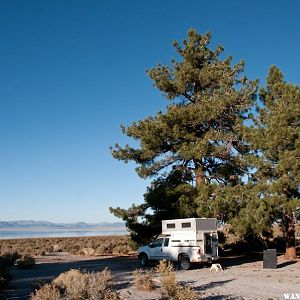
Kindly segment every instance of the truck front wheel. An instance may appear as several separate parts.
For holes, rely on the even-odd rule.
[[[191,267],[191,263],[188,256],[186,255],[180,255],[179,260],[179,268],[183,270],[187,270]]]
[[[141,253],[139,257],[139,260],[142,267],[144,267],[148,266],[149,262],[148,256],[144,253]]]

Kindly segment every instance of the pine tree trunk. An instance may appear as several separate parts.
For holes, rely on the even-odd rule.
[[[204,179],[203,172],[201,166],[200,166],[196,164],[195,165],[195,175],[196,187],[198,187],[198,188],[204,183]]]
[[[289,260],[296,259],[296,255],[295,230],[295,226],[292,213],[285,213],[285,223],[286,243],[286,248],[285,259]]]

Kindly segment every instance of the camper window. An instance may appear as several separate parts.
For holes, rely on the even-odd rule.
[[[181,224],[182,228],[191,228],[191,222],[185,222],[187,223],[183,223]]]
[[[168,223],[167,226],[168,229],[174,229],[175,227],[175,223]]]

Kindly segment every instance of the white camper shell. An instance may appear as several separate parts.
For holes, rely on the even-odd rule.
[[[140,262],[143,266],[147,265],[149,261],[165,259],[170,261],[179,262],[179,266],[183,269],[189,269],[192,263],[212,262],[218,259],[218,244],[217,219],[213,218],[188,218],[184,219],[164,220],[162,222],[162,232],[157,239],[148,245],[140,247],[138,250]]]

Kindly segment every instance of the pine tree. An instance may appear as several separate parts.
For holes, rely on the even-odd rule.
[[[149,191],[145,198],[145,205],[133,206],[127,210],[119,208],[110,210],[117,216],[122,218],[127,222],[127,226],[135,233],[147,230],[149,224],[159,221],[159,228],[161,218],[185,216],[208,216],[212,214],[220,216],[225,220],[239,208],[234,201],[219,207],[214,199],[215,191],[220,186],[234,187],[242,184],[242,177],[248,170],[248,166],[242,156],[250,150],[248,146],[243,140],[243,133],[245,114],[255,99],[257,86],[257,82],[251,81],[242,75],[244,68],[243,60],[232,66],[232,57],[220,59],[223,49],[219,44],[213,51],[208,47],[211,39],[210,32],[202,35],[191,29],[182,46],[175,40],[174,46],[177,53],[178,61],[173,59],[170,66],[159,65],[147,72],[149,76],[153,81],[153,85],[160,90],[169,102],[165,111],[133,123],[129,127],[122,126],[123,133],[129,137],[139,142],[139,146],[135,148],[128,145],[122,147],[117,144],[111,148],[113,157],[126,162],[133,161],[138,165],[136,171],[142,178],[153,177],[158,177],[165,173],[164,179],[155,180],[153,184],[154,190]],[[182,206],[182,198],[178,192],[175,197],[168,198],[171,187],[167,184],[174,171],[179,171],[183,174],[191,174],[192,184],[199,192],[197,197],[193,189],[188,190],[187,205]],[[156,209],[157,202],[153,203],[149,201],[149,194],[159,195],[162,181],[165,191],[159,200],[165,207],[164,213]],[[180,187],[181,194],[185,195],[187,184],[186,180],[178,185],[185,188],[183,192]],[[150,207],[155,209],[152,218],[145,211]],[[227,187],[227,192],[236,192]],[[195,202],[191,203],[191,193]],[[181,210],[173,208],[181,205]],[[142,216],[145,222],[139,222]],[[150,218],[157,220],[152,222]]]
[[[247,148],[242,139],[243,118],[244,114],[252,104],[256,90],[256,82],[248,81],[246,77],[241,76],[245,64],[241,61],[231,67],[232,57],[221,60],[220,55],[224,49],[219,45],[214,51],[208,48],[211,37],[209,33],[202,35],[191,29],[188,33],[188,37],[183,42],[182,48],[176,40],[174,46],[180,59],[179,63],[173,58],[171,66],[163,66],[159,65],[148,72],[149,77],[153,80],[154,86],[158,88],[170,102],[165,112],[160,112],[154,117],[149,117],[134,123],[128,127],[122,126],[123,133],[140,143],[138,148],[133,148],[128,145],[121,147],[117,144],[111,150],[115,158],[126,162],[131,160],[138,164],[137,173],[144,178],[158,175],[163,170],[177,169],[186,170],[192,170],[194,179],[197,187],[214,182],[227,184],[228,182],[237,183],[247,168],[239,154],[247,152]]]
[[[254,200],[250,201],[248,205],[256,209],[256,215],[260,214],[263,223],[271,223],[275,220],[282,220],[286,239],[286,258],[291,259],[296,258],[295,239],[295,226],[294,222],[296,214],[300,207],[300,87],[284,81],[283,75],[277,67],[272,66],[267,77],[267,89],[261,88],[260,95],[261,104],[257,106],[258,115],[254,118],[255,126],[251,129],[252,143],[256,150],[256,157],[253,161],[257,171],[254,173]],[[251,210],[246,209],[244,215],[251,214]],[[253,204],[255,200],[256,205]]]

